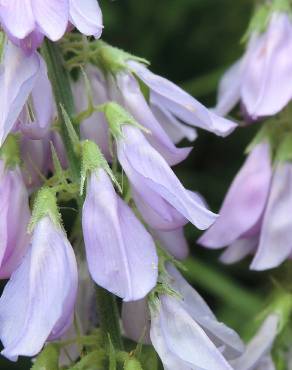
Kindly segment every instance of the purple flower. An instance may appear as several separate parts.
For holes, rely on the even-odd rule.
[[[172,212],[175,216],[179,213],[181,219],[187,219],[200,229],[206,229],[215,221],[216,215],[210,211],[197,199],[186,190],[161,155],[152,147],[139,129],[131,125],[122,125],[122,135],[117,138],[117,152],[118,158],[129,180],[134,191],[153,212],[152,213],[157,215],[167,223],[172,221]]]
[[[152,229],[151,233],[161,244],[161,246],[165,248],[169,253],[177,259],[182,260],[188,257],[189,251],[189,247],[186,239],[184,235],[184,231],[182,227],[172,230],[165,231],[161,230],[156,230]]]
[[[151,324],[150,335],[152,343],[159,355],[164,365],[164,368],[169,370],[186,369],[200,369],[209,370],[232,369],[227,361],[238,356],[243,350],[243,345],[239,337],[234,331],[218,321],[208,306],[195,290],[187,283],[176,269],[172,266],[168,266],[168,271],[170,275],[171,279],[170,283],[173,290],[177,292],[179,296],[159,295],[159,301],[151,304]]]
[[[100,112],[94,112],[91,116],[83,121],[80,126],[80,133],[83,140],[87,139],[95,142],[96,143],[107,160],[111,159],[109,144],[109,133],[108,126],[105,120],[104,115]],[[92,90],[93,102],[96,106],[105,103],[109,100],[106,83],[103,75],[98,69],[88,66],[86,69],[86,73],[91,85]],[[76,109],[80,112],[84,111],[87,107],[88,103],[84,84],[81,79],[73,85],[73,90]]]
[[[29,207],[28,194],[22,178],[21,172],[18,166],[14,168],[10,168],[6,166],[4,161],[0,160],[0,197],[1,201],[0,214],[1,223],[0,224],[0,233],[1,237],[0,246],[0,279],[9,278],[11,274],[19,264],[27,249],[29,238],[27,233],[27,229],[30,217],[30,211]]]
[[[46,36],[53,41],[59,40],[65,33],[70,22],[76,26],[80,32],[86,35],[92,35],[98,38],[101,34],[102,30],[102,15],[97,0],[9,0],[11,1],[0,0],[0,19],[3,27],[13,39],[26,40],[19,45],[31,50],[32,45],[36,48],[42,40],[42,35]]]
[[[132,60],[127,62],[132,71],[150,88],[150,102],[163,112],[168,113],[170,117],[176,118],[192,126],[201,128],[221,136],[226,136],[235,129],[236,124],[228,120],[218,116],[214,113],[206,108],[189,94],[170,81],[153,73],[142,64]]]
[[[259,33],[255,32],[251,37],[245,55],[230,68],[223,77],[219,86],[218,101],[215,111],[219,114],[225,115],[241,100],[248,114],[253,120],[258,117],[274,115],[283,109],[291,99],[292,95],[292,85],[291,81],[292,71],[292,62],[290,56],[292,52],[292,23],[289,15],[285,13],[280,13],[276,12],[271,15],[267,30],[263,33]]]
[[[292,205],[292,165],[288,163],[278,163],[272,173],[269,149],[269,144],[261,143],[254,148],[240,171],[233,182],[226,196],[220,211],[220,215],[218,219],[206,233],[199,239],[199,243],[207,247],[215,249],[230,245],[221,258],[225,263],[234,263],[249,254],[255,254],[250,268],[257,270],[263,270],[276,267],[289,257],[292,251],[291,236],[292,224],[289,217],[290,209]]]
[[[30,94],[42,71],[41,57],[36,52],[29,56],[26,56],[21,49],[8,42],[5,46],[3,59],[0,72],[0,100],[1,104],[0,127],[0,144],[1,146],[14,126]]]
[[[60,337],[72,322],[74,305],[76,296],[78,279],[76,262],[73,250],[60,226],[56,225],[49,216],[45,216],[37,222],[34,229],[30,246],[26,255],[19,267],[13,273],[3,292],[0,302],[0,337],[4,347],[2,354],[12,360],[16,360],[19,355],[34,356],[40,351],[47,340],[53,340]]]
[[[261,326],[257,333],[247,345],[245,350],[243,354],[239,357],[231,362],[234,370],[274,370],[276,369],[271,357],[270,351],[271,351],[273,343],[276,337],[278,332],[279,320],[279,314],[270,314],[265,320]]]
[[[156,252],[155,245],[150,235],[128,206],[121,198],[117,196],[110,179],[104,170],[102,168],[92,172],[88,179],[87,190],[87,194],[83,209],[82,220],[84,239],[89,270],[94,281],[99,285],[112,292],[126,301],[137,300],[144,297],[156,284],[158,271],[158,258]]]
[[[126,108],[139,123],[140,124],[150,131],[151,135],[147,135],[147,139],[151,144],[166,160],[171,165],[178,164],[186,158],[190,152],[192,148],[177,148],[157,120],[146,101],[141,91],[137,81],[133,75],[124,71],[116,74],[115,79],[110,80],[110,97],[117,102]]]

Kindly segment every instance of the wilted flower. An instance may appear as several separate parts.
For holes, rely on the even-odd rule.
[[[29,240],[27,229],[30,217],[30,212],[28,198],[28,194],[24,184],[21,172],[18,166],[11,167],[6,164],[4,159],[0,159],[0,198],[1,202],[0,213],[0,217],[1,221],[0,226],[1,243],[0,254],[0,279],[9,278],[11,274],[19,264],[26,251]]]
[[[292,98],[292,85],[291,81],[292,71],[292,62],[290,57],[292,50],[292,25],[290,15],[285,13],[275,12],[270,16],[269,25],[264,33],[254,32],[249,41],[245,55],[230,68],[223,77],[219,86],[218,101],[215,111],[221,115],[225,115],[241,100],[248,115],[254,119],[258,117],[274,115],[283,109]]]
[[[90,273],[96,283],[127,301],[141,299],[156,285],[158,271],[157,267],[158,259],[156,252],[155,245],[150,235],[125,202],[116,194],[110,179],[104,169],[101,168],[92,172],[88,179],[86,200],[83,207],[82,222],[87,259]]]
[[[276,267],[289,257],[292,251],[291,236],[291,230],[292,224],[288,216],[292,205],[291,183],[292,179],[292,166],[289,162],[277,164],[272,172],[268,143],[261,143],[254,148],[232,184],[226,196],[220,211],[220,216],[207,232],[199,239],[199,243],[207,247],[216,249],[229,245],[222,257],[223,262],[231,263],[241,259],[250,253],[255,254],[250,268],[260,270]]]
[[[234,370],[274,370],[276,369],[270,354],[271,349],[278,332],[279,320],[279,315],[275,313],[269,315],[264,321],[257,333],[247,345],[245,351],[240,357],[230,362]]]
[[[139,129],[131,125],[122,125],[122,135],[116,139],[117,143],[117,152],[118,158],[134,190],[142,199],[145,204],[156,214],[167,222],[172,220],[171,213],[180,214],[180,218],[187,219],[200,229],[206,229],[215,221],[216,215],[207,209],[198,199],[194,198],[190,192],[185,189],[161,155],[152,147]]]
[[[12,360],[16,360],[19,355],[34,356],[41,350],[46,341],[58,338],[68,329],[72,321],[78,281],[76,261],[73,250],[60,226],[56,225],[48,214],[36,222],[29,248],[22,262],[12,275],[4,290],[0,302],[0,337],[4,347],[2,354]]]
[[[70,23],[74,24],[81,33],[90,36],[100,37],[102,30],[102,15],[97,0],[26,0],[22,5],[16,0],[10,1],[0,0],[0,19],[3,27],[13,40],[18,41],[18,44],[28,50],[34,49],[40,45],[44,35],[53,41],[59,40],[65,33]]]

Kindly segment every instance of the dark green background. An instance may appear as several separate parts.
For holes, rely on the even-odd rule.
[[[146,58],[152,62],[152,70],[183,86],[201,101],[210,106],[215,103],[216,84],[222,71],[243,53],[243,46],[240,41],[249,21],[253,7],[253,0],[117,0],[113,1],[101,0],[100,4],[103,10],[105,27],[103,39],[132,53]],[[214,135],[200,131],[200,136],[194,144],[194,149],[188,160],[178,167],[176,171],[187,187],[201,192],[213,210],[217,211],[230,182],[244,160],[243,151],[258,128],[254,126],[239,130],[226,139],[219,138]],[[269,282],[265,274],[248,273],[246,261],[228,269],[217,262],[218,253],[206,251],[195,243],[199,233],[191,226],[187,226],[187,234],[193,255],[220,273],[225,275],[237,284],[264,295]],[[228,306],[200,283],[198,289],[217,312],[219,316],[239,329],[243,319],[232,306]],[[19,369],[30,369],[29,361],[23,361],[13,364],[1,359],[0,370]]]

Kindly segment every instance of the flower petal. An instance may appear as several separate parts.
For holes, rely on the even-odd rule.
[[[101,35],[103,27],[102,22],[102,15],[101,10],[97,1],[98,0],[70,0],[70,17],[72,22],[77,28],[80,32],[88,36],[94,36],[98,39]]]
[[[29,250],[20,266],[12,275],[4,290],[3,294],[0,300],[0,335],[4,348],[1,354],[10,359],[16,359],[18,355],[33,356],[38,353],[50,335],[52,339],[61,334],[71,321],[77,289],[77,266],[73,250],[62,230],[56,228],[47,216],[39,221],[35,228]]]
[[[235,241],[222,253],[220,257],[220,261],[226,264],[230,264],[235,263],[241,260],[253,252],[254,252],[258,244],[259,239],[257,235],[248,239],[239,239]]]
[[[222,206],[219,212],[220,216],[211,228],[200,238],[198,242],[203,245],[210,248],[219,248],[227,245],[233,242],[254,227],[260,219],[265,207],[270,187],[270,182],[272,174],[269,151],[269,145],[266,143],[261,143],[252,150],[243,166],[235,178],[225,198]]]
[[[189,249],[187,241],[184,235],[184,233],[183,228],[178,228],[178,229],[166,231],[158,230],[152,230],[152,234],[154,237],[158,239],[162,246],[172,255],[176,258],[179,259],[184,260],[182,259],[188,258],[187,257],[189,253]]]
[[[279,164],[276,169],[274,174],[269,198],[266,210],[264,215],[259,244],[256,254],[250,268],[257,270],[263,270],[279,266],[286,258],[288,258],[292,250],[291,234],[292,226],[292,222],[289,217],[292,204],[292,194],[291,190],[292,184],[292,165],[288,163],[286,164]]]
[[[97,172],[93,172],[90,177],[88,182],[87,195],[83,209],[82,221],[87,258],[90,273],[96,283],[127,301],[141,299],[155,286],[157,279],[157,266],[158,260],[154,243],[150,235],[128,207],[116,194],[110,180],[104,170],[101,169]]]

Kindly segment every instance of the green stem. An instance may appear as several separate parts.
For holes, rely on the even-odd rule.
[[[69,165],[72,176],[77,185],[80,181],[80,161],[74,150],[73,146],[71,142],[62,112],[61,107],[63,107],[70,118],[72,122],[75,111],[73,97],[71,89],[69,76],[64,67],[64,62],[58,46],[54,43],[46,39],[42,47],[42,53],[47,64],[48,73],[52,86],[58,110],[59,119],[61,123],[61,133],[62,137],[68,157]],[[122,342],[119,324],[119,316],[117,308],[115,296],[98,286],[97,287],[97,299],[99,315],[100,325],[106,336],[109,334],[113,344],[114,344],[118,350],[122,348]],[[78,203],[80,210],[82,207],[82,199],[79,198]]]
[[[263,306],[261,299],[233,281],[219,271],[212,267],[212,268],[200,261],[191,257],[183,263],[187,268],[186,274],[190,281],[211,293],[219,299],[225,302],[226,305],[234,307],[240,312],[252,315],[259,313]]]

